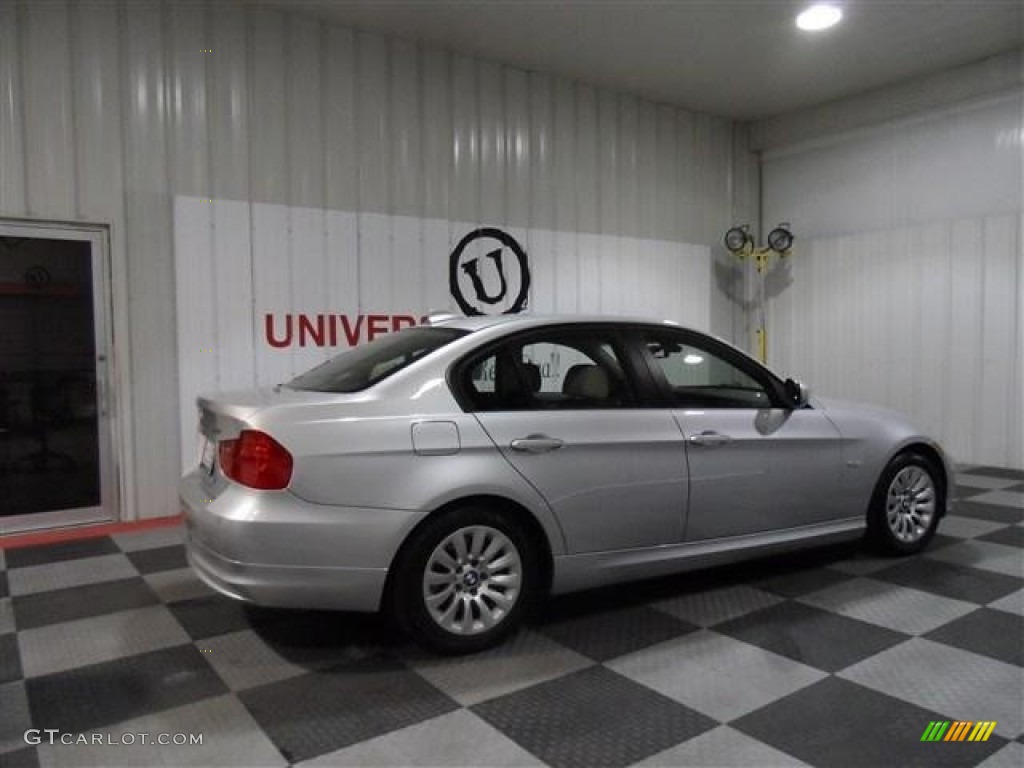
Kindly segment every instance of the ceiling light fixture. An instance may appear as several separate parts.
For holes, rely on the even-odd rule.
[[[832,27],[842,19],[842,11],[836,6],[824,4],[816,4],[801,12],[796,19],[797,28],[807,31],[819,31]]]

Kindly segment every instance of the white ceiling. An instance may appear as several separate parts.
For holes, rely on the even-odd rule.
[[[293,9],[350,26],[428,43],[528,69],[554,73],[710,113],[744,119],[768,117],[950,68],[1024,46],[1024,0],[834,0],[845,12],[842,24],[813,36],[794,27],[795,14],[810,2],[793,0],[247,0],[251,3]]]

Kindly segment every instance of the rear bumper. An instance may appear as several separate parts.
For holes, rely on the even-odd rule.
[[[362,509],[309,504],[286,492],[257,492],[229,483],[217,483],[213,494],[204,484],[201,473],[196,471],[182,478],[179,495],[186,522],[186,551],[191,567],[204,582],[219,592],[233,598],[267,606],[296,608],[374,611],[379,609],[389,567],[403,539],[423,515],[415,512],[378,509]]]

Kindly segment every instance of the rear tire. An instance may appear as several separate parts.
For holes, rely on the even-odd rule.
[[[538,588],[539,572],[536,548],[526,531],[514,519],[482,506],[468,505],[450,509],[431,519],[415,533],[397,562],[390,604],[396,621],[424,646],[441,653],[454,654],[473,653],[496,645],[515,630],[534,601]]]
[[[913,555],[925,548],[935,534],[941,514],[945,507],[945,488],[940,475],[933,462],[921,454],[909,452],[894,457],[882,473],[874,491],[868,513],[868,541],[880,552],[891,555]]]

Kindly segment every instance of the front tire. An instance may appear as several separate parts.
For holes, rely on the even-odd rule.
[[[471,653],[496,645],[515,630],[537,593],[538,573],[536,549],[524,529],[513,519],[485,507],[465,506],[447,510],[429,521],[414,534],[398,563],[393,588],[392,609],[399,624],[408,629],[417,641],[436,651],[453,654]]]
[[[931,460],[921,454],[911,452],[898,455],[885,468],[875,489],[868,514],[868,537],[875,548],[886,554],[907,555],[921,551],[935,534],[940,516],[945,504],[945,489],[940,475]]]

